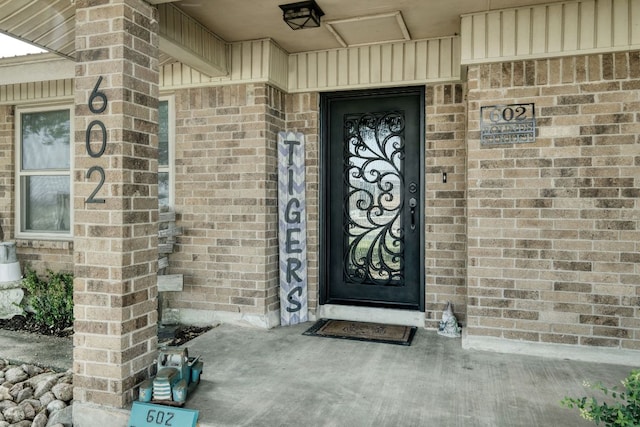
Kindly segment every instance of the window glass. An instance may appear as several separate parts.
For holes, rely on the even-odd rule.
[[[173,202],[173,181],[174,177],[173,172],[173,135],[172,130],[174,125],[173,110],[173,98],[160,99],[159,105],[158,118],[158,135],[159,139],[158,156],[158,200],[159,208],[169,208]]]
[[[18,140],[19,163],[17,172],[17,216],[16,220],[17,234],[27,235],[58,236],[70,237],[72,228],[72,213],[70,208],[71,192],[71,143],[71,112],[70,108],[60,109],[44,109],[40,111],[19,111],[16,120],[19,133]]]
[[[170,194],[169,185],[169,172],[158,172],[158,199],[159,207],[169,207],[169,198]]]
[[[70,169],[70,113],[68,109],[67,110],[53,111],[30,113],[23,113],[21,126],[22,134],[21,142],[22,164],[22,170],[29,170]]]
[[[70,180],[69,176],[27,176],[22,178],[25,204],[23,208],[25,212],[25,219],[22,231],[59,232],[70,232]]]
[[[159,151],[158,158],[159,162],[159,166],[169,166],[169,131],[168,108],[168,101],[160,101],[159,106]]]

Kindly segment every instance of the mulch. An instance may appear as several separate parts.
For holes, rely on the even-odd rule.
[[[25,315],[16,315],[9,319],[0,319],[0,329],[33,333],[43,335],[62,337],[69,337],[73,335],[73,331],[72,328],[67,328],[60,330],[56,328],[49,328],[36,322],[34,314],[30,313],[26,313]]]
[[[212,326],[199,327],[197,326],[190,326],[182,325],[175,331],[174,338],[165,345],[172,346],[180,346],[212,329]]]
[[[31,312],[24,315],[17,315],[9,319],[0,319],[0,329],[15,331],[32,333],[42,335],[62,337],[73,337],[73,328],[71,327],[61,330],[55,329],[51,329],[45,326],[39,324],[35,321],[35,317]],[[183,325],[175,329],[174,337],[165,345],[174,346],[180,346],[213,328],[209,326],[202,327]]]

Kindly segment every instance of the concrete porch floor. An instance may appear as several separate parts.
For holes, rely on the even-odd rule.
[[[632,367],[477,351],[462,350],[460,339],[443,338],[432,331],[419,329],[411,347],[303,336],[302,334],[312,323],[282,328],[267,331],[244,328],[227,324],[217,327],[187,344],[190,355],[201,355],[205,363],[201,384],[189,399],[185,407],[200,410],[199,426],[350,426],[509,426],[588,426],[592,424],[580,418],[577,411],[563,408],[559,403],[564,396],[590,395],[591,391],[583,387],[583,381],[601,381],[610,386],[617,385],[631,371]],[[1,331],[0,336],[0,357],[62,368],[71,368],[71,340],[27,340],[18,334]]]
[[[205,361],[203,381],[186,406],[199,410],[201,426],[462,426],[588,426],[592,424],[580,418],[577,410],[569,410],[559,405],[564,396],[582,396],[592,391],[583,387],[583,380],[601,381],[610,386],[616,385],[631,372],[631,367],[476,351],[462,350],[460,339],[443,338],[432,331],[418,330],[411,347],[304,336],[300,335],[313,323],[264,331],[222,325],[188,344],[190,355],[201,354]]]

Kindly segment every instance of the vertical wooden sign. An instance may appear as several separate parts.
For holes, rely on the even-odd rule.
[[[306,227],[305,178],[305,161],[304,138],[303,133],[282,132],[278,133],[278,151],[279,177],[278,181],[279,215],[279,248],[281,325],[293,325],[308,321]]]

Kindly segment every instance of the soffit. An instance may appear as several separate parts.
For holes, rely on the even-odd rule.
[[[460,33],[460,15],[470,13],[505,8],[554,2],[549,0],[353,0],[315,0],[324,12],[322,27],[293,31],[283,21],[279,5],[296,1],[291,0],[180,0],[173,3],[196,19],[227,42],[231,42],[271,38],[287,52],[292,53],[338,48],[343,46],[326,25],[327,22],[349,20],[356,18],[400,12],[412,40],[449,36]],[[353,44],[383,42],[388,40],[392,26],[380,31],[374,24],[375,20],[370,21],[371,25],[365,25],[354,19],[353,30],[349,32],[349,37],[358,41]],[[378,41],[369,33],[378,31],[382,36]]]
[[[293,31],[283,22],[279,5],[289,2],[288,0],[175,0],[174,4],[227,42],[233,42],[271,38],[287,52],[292,53],[338,48],[343,46],[325,23],[318,28]],[[323,22],[342,21],[374,15],[400,13],[412,40],[448,36],[460,33],[460,15],[503,8],[549,3],[548,0],[316,0],[324,12]],[[0,31],[73,59],[75,50],[75,9],[74,0],[0,0]],[[348,38],[361,42],[372,43],[388,41],[390,28],[386,31],[377,31],[375,26],[359,23],[350,28]],[[164,3],[172,0],[151,0],[152,3]],[[370,33],[381,33],[378,38]],[[344,32],[348,24],[342,24]]]
[[[5,0],[0,0],[0,31],[47,50],[53,51],[70,58],[74,58],[75,46],[75,6],[71,0],[31,0],[27,1]]]

